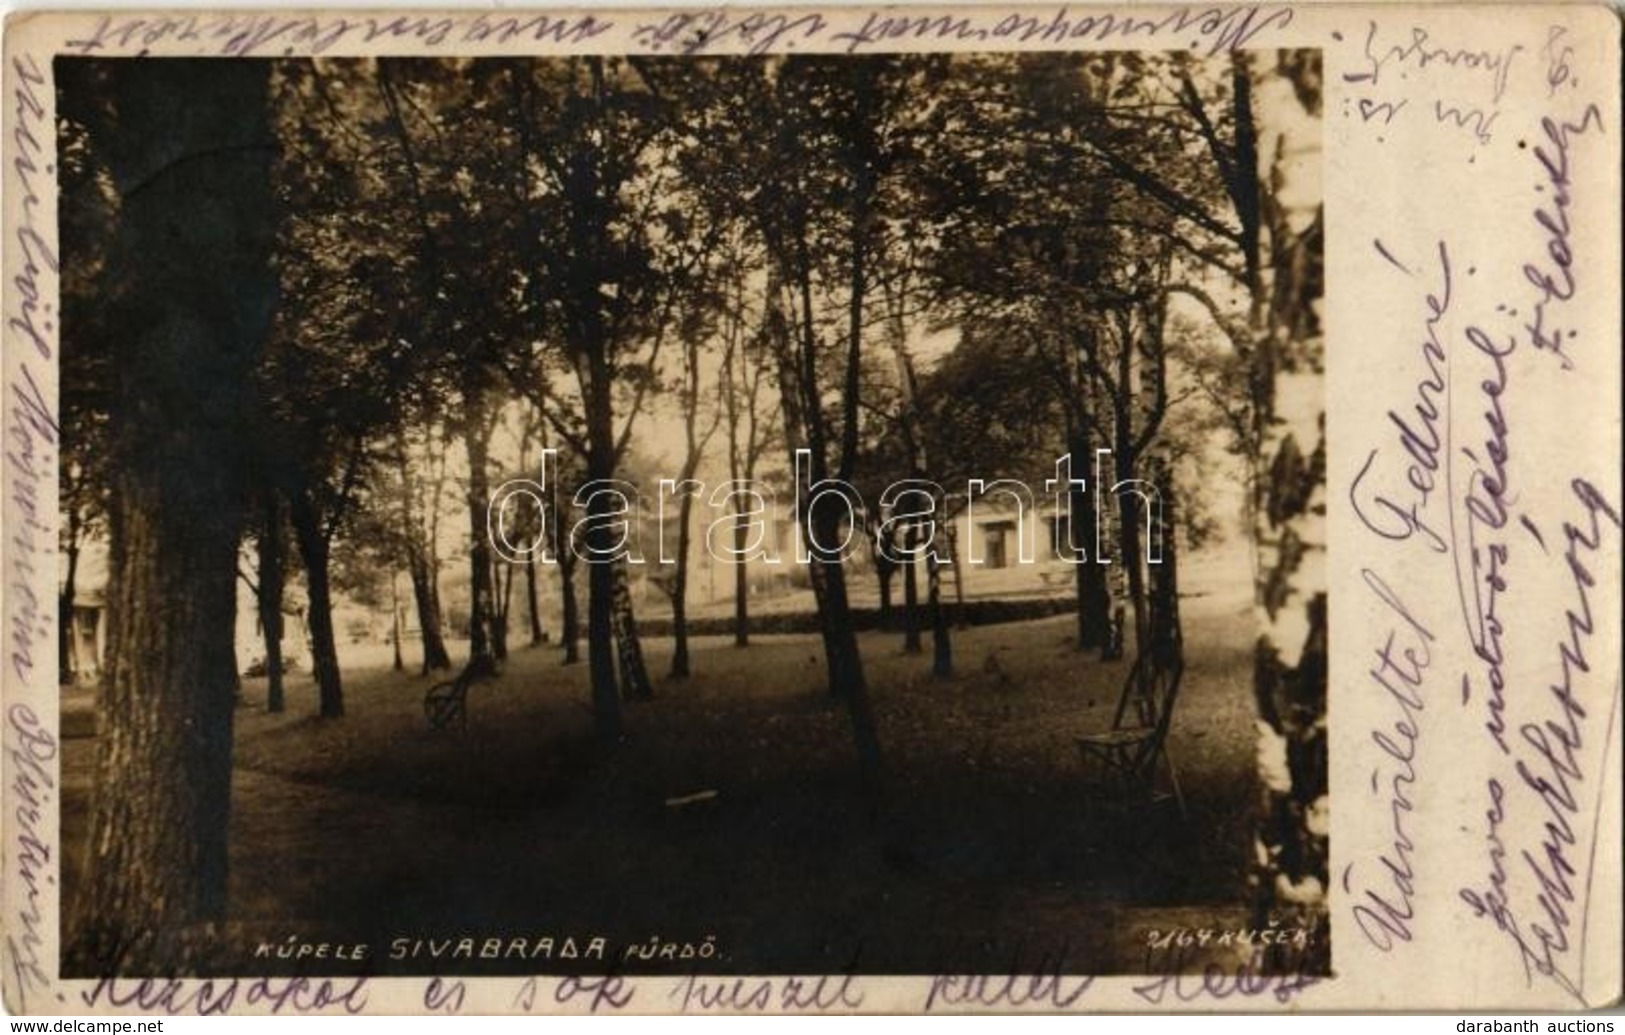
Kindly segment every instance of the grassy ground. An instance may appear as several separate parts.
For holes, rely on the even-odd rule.
[[[721,639],[696,642],[693,680],[658,684],[656,701],[626,707],[627,742],[608,755],[592,746],[585,666],[561,667],[556,649],[516,650],[499,681],[472,690],[467,733],[431,732],[421,706],[428,680],[390,671],[386,661],[346,671],[347,718],[318,720],[308,677],[292,680],[287,714],[263,712],[264,680],[246,680],[238,719],[231,836],[230,927],[217,962],[219,972],[259,972],[275,962],[251,957],[259,940],[335,938],[370,944],[371,966],[386,973],[434,972],[449,965],[424,957],[390,960],[394,939],[607,937],[614,948],[658,938],[697,942],[712,934],[723,954],[704,968],[757,972],[829,972],[853,965],[868,973],[1023,969],[1060,955],[1069,971],[1143,972],[1147,931],[1179,924],[1220,927],[1241,923],[1254,803],[1250,655],[1253,632],[1245,582],[1229,574],[1204,586],[1194,565],[1185,604],[1188,668],[1170,740],[1189,806],[1183,820],[1172,805],[1125,807],[1090,783],[1074,738],[1109,726],[1126,663],[1104,665],[1072,650],[1068,617],[965,630],[955,635],[957,678],[941,683],[929,677],[929,656],[904,656],[895,634],[864,634],[861,642],[890,777],[888,801],[873,815],[858,789],[846,712],[825,696],[822,654],[815,637],[764,637],[744,651]],[[83,697],[70,699],[65,718],[65,897],[81,880],[94,748]],[[473,959],[449,966],[472,972],[536,972],[574,964]],[[645,644],[652,673],[665,673],[669,640]],[[679,807],[667,800],[700,792],[715,796]]]

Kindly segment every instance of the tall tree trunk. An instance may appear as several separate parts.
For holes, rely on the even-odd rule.
[[[329,569],[329,543],[320,521],[305,492],[301,490],[290,498],[290,517],[306,573],[309,595],[307,618],[312,645],[313,670],[318,686],[321,717],[340,718],[344,713],[343,693],[333,624]]]
[[[1149,621],[1147,610],[1145,567],[1140,531],[1138,497],[1132,492],[1124,490],[1117,493],[1119,552],[1118,563],[1123,564],[1134,623],[1135,658],[1147,653],[1149,645]],[[1135,344],[1131,328],[1125,317],[1120,338],[1117,359],[1117,397],[1112,400],[1114,477],[1117,484],[1133,481],[1138,460],[1133,417],[1136,398],[1133,379],[1135,371]],[[1153,671],[1148,664],[1139,667],[1141,690],[1149,691]]]
[[[600,740],[608,743],[619,739],[621,726],[619,703],[620,687],[615,667],[614,644],[614,603],[615,578],[613,565],[597,561],[588,563],[588,654],[595,729]]]
[[[491,576],[495,591],[490,623],[491,645],[492,656],[498,661],[505,661],[507,657],[507,638],[513,579],[513,570],[509,567],[507,577],[503,576],[503,565],[493,560]]]
[[[1177,505],[1172,484],[1172,467],[1166,456],[1158,454],[1151,457],[1152,483],[1156,488],[1159,506],[1152,510],[1153,536],[1158,548],[1158,563],[1147,565],[1149,580],[1149,616],[1151,646],[1159,658],[1168,659],[1178,657],[1182,641],[1182,627],[1179,608],[1177,522],[1175,509]]]
[[[722,411],[727,425],[729,478],[734,487],[751,484],[763,444],[756,407],[767,364],[757,362],[741,384],[737,372],[742,364],[741,352],[743,340],[742,328],[736,320],[722,358]],[[745,495],[735,494],[730,497],[734,519],[733,527],[734,609],[734,638],[736,647],[747,647],[749,643],[749,568],[745,556],[750,526],[739,519],[745,514]],[[735,284],[735,313],[743,307],[743,280],[742,276]],[[766,298],[772,300],[778,289],[776,279],[771,272]]]
[[[1088,556],[1082,561],[1074,561],[1076,592],[1077,646],[1079,650],[1103,649],[1107,646],[1110,602],[1105,569],[1096,555],[1095,531],[1098,525],[1099,496],[1106,489],[1096,484],[1093,490],[1072,488],[1068,494],[1067,531],[1071,546],[1084,548]],[[1068,439],[1073,472],[1091,470],[1093,458],[1092,443],[1088,435],[1087,414]]]
[[[895,565],[877,551],[874,554],[874,568],[876,575],[879,600],[878,622],[881,629],[890,629],[894,620],[894,607],[892,597],[892,582],[897,569]]]
[[[562,664],[569,665],[579,663],[580,620],[575,584],[577,558],[565,533],[555,527],[553,535],[555,554],[558,558],[558,568],[560,576],[560,636],[563,655]],[[556,508],[556,493],[554,514],[560,513]]]
[[[267,712],[280,714],[285,708],[282,645],[284,627],[282,609],[284,587],[283,538],[280,500],[273,489],[264,491],[262,519],[258,548],[258,604],[264,643],[267,684]]]
[[[620,685],[616,672],[614,599],[617,565],[609,561],[618,540],[612,499],[604,492],[593,493],[589,499],[586,541],[589,548],[588,575],[588,656],[595,731],[601,743],[616,743],[621,736]],[[584,358],[585,376],[581,377],[587,412],[588,438],[587,474],[589,482],[607,482],[615,476],[613,412],[609,368],[602,341],[595,339]]]
[[[954,521],[954,515],[950,513],[945,524],[945,536],[949,551],[951,568],[954,580],[956,615],[956,623],[959,628],[965,628],[967,624],[965,608],[962,554],[959,548],[958,535]]]
[[[921,420],[917,377],[907,345],[907,331],[904,312],[907,295],[906,284],[895,284],[887,289],[889,335],[903,395],[902,420],[903,439],[909,447],[912,478],[928,480],[931,470]],[[936,543],[934,535],[923,561],[926,567],[927,597],[933,640],[933,675],[941,680],[952,676],[952,654],[950,636],[941,599],[941,572],[936,557]],[[922,545],[919,521],[911,521],[907,530],[908,557],[905,588],[907,614],[904,652],[917,654],[921,649],[918,605],[917,572],[922,560],[915,551]],[[934,501],[934,507],[940,509],[940,501]]]
[[[600,299],[611,260],[609,217],[597,152],[583,146],[562,157],[572,212],[567,235],[573,256],[564,290],[572,333],[569,345],[583,403],[586,432],[586,476],[589,483],[602,484],[614,480],[618,456],[614,414],[612,343]],[[603,746],[619,743],[622,731],[620,688],[616,673],[615,610],[616,561],[612,561],[622,530],[611,495],[595,491],[589,500],[585,536],[588,555],[588,659],[595,734]],[[590,84],[580,99],[588,110],[599,110],[604,100],[604,61],[596,56],[584,59]]]
[[[1144,549],[1140,531],[1140,506],[1135,493],[1125,490],[1117,493],[1118,515],[1119,563],[1123,565],[1134,624],[1134,638],[1136,657],[1147,652],[1150,641],[1150,624],[1148,612]],[[1132,439],[1126,441],[1120,434],[1118,450],[1114,453],[1115,475],[1119,482],[1133,478]],[[1141,666],[1142,679],[1148,687],[1151,673],[1148,667]]]
[[[436,580],[433,576],[430,562],[420,547],[413,543],[408,548],[408,567],[420,629],[422,652],[422,674],[426,675],[432,670],[450,669],[451,661],[443,639],[441,613]]]
[[[1077,647],[1080,651],[1099,649],[1102,662],[1120,660],[1122,652],[1121,629],[1114,620],[1109,567],[1096,552],[1105,549],[1101,532],[1101,508],[1110,509],[1105,483],[1082,488],[1073,487],[1068,496],[1068,520],[1071,543],[1087,552],[1084,560],[1075,563]],[[1115,404],[1105,386],[1100,351],[1104,335],[1098,321],[1085,318],[1066,344],[1067,376],[1072,390],[1065,409],[1067,442],[1073,476],[1088,480],[1100,472],[1096,472],[1095,435],[1098,417]],[[1089,197],[1083,217],[1086,222],[1108,219],[1113,202],[1108,191],[1094,191]],[[1131,346],[1125,339],[1119,381],[1123,391],[1129,391],[1126,372]],[[1110,72],[1091,102],[1103,106],[1109,103],[1107,82],[1116,72]]]
[[[538,596],[538,582],[536,558],[533,553],[526,561],[526,597],[531,646],[535,647],[546,643],[548,638],[541,619]]]
[[[225,907],[226,847],[234,693],[235,555],[237,537],[230,499],[210,499],[216,510],[198,504],[208,491],[157,487],[151,471],[128,470],[115,476],[111,531],[109,620],[106,671],[98,707],[108,730],[100,742],[91,849],[90,888],[84,901],[82,962],[69,971],[86,977],[178,964],[187,948],[175,941],[181,927],[221,918]],[[181,513],[209,518],[166,519],[182,493],[192,497]],[[188,469],[197,472],[202,450],[194,440]],[[162,433],[173,442],[178,429],[166,424]]]
[[[123,196],[112,251],[129,272],[115,324],[130,329],[112,364],[107,663],[97,709],[106,725],[98,747],[87,876],[63,969],[71,975],[171,974],[188,968],[191,946],[208,941],[203,925],[222,919],[226,903],[227,843],[232,749],[237,556],[251,436],[244,415],[253,409],[251,374],[267,335],[277,285],[270,258],[275,234],[266,66],[259,62],[127,62],[113,73],[117,110],[92,130],[111,137],[113,183],[141,185]],[[169,117],[183,103],[186,119]]]
[[[426,675],[431,671],[449,669],[452,664],[444,643],[437,574],[438,564],[435,543],[444,474],[442,457],[432,487],[429,527],[426,531],[417,516],[414,505],[417,490],[410,462],[404,427],[396,427],[397,457],[401,487],[400,504],[401,534],[405,543],[407,568],[412,587],[415,608],[419,622],[422,653],[421,674]]]
[[[469,484],[467,502],[470,536],[470,639],[469,664],[490,664],[495,657],[494,636],[495,607],[491,573],[492,552],[487,536],[487,511],[490,496],[487,467],[487,439],[488,431],[486,394],[479,382],[480,372],[472,369],[465,378],[463,426],[464,441],[469,463]]]
[[[878,805],[884,789],[883,757],[871,709],[861,656],[851,621],[843,568],[838,557],[825,559],[814,553],[808,561],[808,573],[815,597],[827,669],[829,695],[846,703],[862,779]],[[816,400],[797,400],[790,390],[780,392],[792,468],[799,439],[794,429],[816,446],[811,451],[813,483],[824,480],[826,468],[822,453],[821,414],[816,411]],[[821,508],[804,507],[797,517],[818,543],[834,543],[842,518],[838,507],[824,495]],[[804,316],[811,321],[810,288],[804,277],[801,283]],[[780,353],[781,384],[794,384],[786,369],[790,362],[788,350]],[[813,349],[810,321],[802,327],[802,350]],[[809,411],[803,421],[803,406]]]
[[[922,642],[920,634],[918,581],[917,575],[918,565],[913,555],[918,540],[913,525],[905,532],[906,558],[900,565],[903,576],[904,599],[903,608],[904,642],[903,653],[916,654],[922,652]]]
[[[735,553],[733,559],[735,590],[734,613],[734,646],[743,648],[749,646],[749,571],[744,555],[747,544],[748,527],[736,520],[733,532]],[[734,502],[736,519],[741,512],[742,503]]]
[[[674,644],[674,651],[670,674],[672,679],[687,679],[691,673],[686,612],[686,594],[688,577],[693,493],[685,492],[680,501],[679,518],[678,553],[671,598]],[[685,466],[684,480],[692,478],[694,470]]]
[[[65,552],[67,560],[66,571],[59,599],[59,682],[64,685],[73,684],[77,675],[77,652],[74,640],[74,614],[78,563],[81,551],[75,512],[70,508],[68,518],[68,540]]]
[[[697,344],[685,342],[682,400],[684,415],[685,452],[678,489],[681,494],[679,505],[678,553],[671,593],[674,651],[670,674],[672,679],[687,679],[690,673],[690,659],[686,610],[686,597],[690,567],[692,510],[695,491],[693,481],[705,448],[722,417],[720,405],[709,429],[701,432],[699,424],[701,385],[700,355]],[[739,318],[735,314],[728,322],[726,333],[726,351],[731,355],[724,357],[724,377],[731,377],[730,357],[740,338]]]
[[[812,298],[812,270],[806,214],[801,211],[793,220],[794,262],[782,247],[778,254],[788,283],[794,284],[800,310],[794,343],[782,320],[775,320],[775,345],[783,420],[792,471],[798,446],[804,441],[811,459],[811,480],[814,485],[828,477],[823,408],[818,376],[818,343]],[[861,655],[850,619],[850,606],[840,557],[824,557],[815,552],[809,559],[809,575],[817,603],[828,674],[829,693],[845,703],[854,738],[862,781],[874,807],[883,808],[885,781],[881,748],[869,701]],[[862,275],[854,270],[850,311],[843,445],[843,457],[855,458],[857,408],[859,380],[856,368],[862,327]],[[803,529],[821,543],[835,543],[844,508],[824,494],[819,507],[802,506],[798,514]],[[854,229],[854,260],[860,255],[860,227]],[[866,209],[866,200],[855,210],[861,215]]]
[[[938,679],[950,679],[953,674],[952,650],[946,612],[942,599],[941,566],[932,549],[926,557],[927,577],[927,594],[928,610],[931,618],[933,647],[933,676]]]
[[[538,597],[538,553],[533,550],[526,554],[524,566],[526,617],[531,649],[539,646],[547,640],[540,615]],[[542,449],[547,450],[546,419],[545,412],[538,407],[528,411],[521,428],[519,447],[519,471],[532,470],[529,450],[532,438],[540,430]],[[502,624],[504,635],[503,652],[506,657],[506,638],[513,581],[517,574],[510,567],[508,584],[504,593]],[[543,523],[538,527],[542,536],[547,536],[546,523],[550,517],[541,500],[537,500],[537,520]]]
[[[838,558],[820,559],[815,556],[810,562],[810,575],[819,604],[821,632],[826,658],[830,694],[846,702],[861,770],[867,786],[877,794],[882,786],[882,756],[876,728],[868,700],[868,688],[855,632],[852,626],[843,566]],[[822,543],[834,542],[839,529],[840,518],[834,506],[815,507],[809,522]]]
[[[630,579],[624,563],[618,562],[608,566],[614,575],[612,604],[614,636],[623,697],[634,700],[647,700],[653,698],[653,690],[643,657],[630,591]]]
[[[401,615],[401,606],[398,594],[398,572],[391,570],[391,601],[392,623],[391,641],[393,648],[393,671],[400,672],[405,670],[402,640],[404,624]]]
[[[1260,168],[1259,155],[1294,154],[1296,162],[1318,145],[1318,137],[1306,135],[1260,147],[1252,110],[1253,56],[1239,52],[1232,57],[1238,181],[1233,192],[1242,225],[1253,304],[1250,324],[1254,339],[1255,485],[1255,532],[1258,561],[1258,599],[1267,621],[1257,643],[1254,683],[1260,718],[1260,759],[1286,757],[1285,774],[1261,770],[1264,800],[1259,832],[1258,919],[1320,928],[1307,957],[1283,962],[1306,973],[1329,969],[1326,892],[1329,886],[1327,825],[1328,749],[1326,720],[1328,640],[1325,552],[1326,462],[1323,338],[1317,313],[1323,258],[1322,210],[1319,203],[1289,209],[1283,202],[1297,165],[1272,160],[1270,169]],[[1319,113],[1319,57],[1315,57],[1312,81],[1295,94],[1315,114]]]

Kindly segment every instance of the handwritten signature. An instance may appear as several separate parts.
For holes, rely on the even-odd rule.
[[[1547,116],[1540,122],[1545,142],[1533,148],[1535,157],[1544,170],[1551,191],[1550,204],[1536,207],[1533,218],[1546,234],[1546,260],[1524,263],[1521,273],[1537,293],[1524,328],[1535,348],[1556,355],[1565,371],[1573,369],[1575,363],[1566,350],[1565,341],[1573,338],[1573,332],[1547,324],[1549,308],[1571,301],[1578,289],[1574,263],[1569,212],[1573,204],[1570,177],[1571,138],[1594,128],[1602,130],[1601,112],[1597,105],[1589,104],[1577,121],[1559,122]]]
[[[1459,896],[1479,918],[1488,918],[1517,947],[1527,978],[1537,974],[1549,978],[1577,998],[1582,998],[1576,977],[1563,963],[1575,947],[1571,936],[1576,910],[1584,911],[1588,889],[1576,887],[1582,878],[1577,852],[1584,846],[1575,824],[1581,813],[1580,787],[1586,780],[1579,760],[1586,742],[1582,722],[1590,713],[1576,695],[1577,678],[1592,672],[1588,646],[1597,629],[1590,594],[1597,584],[1593,556],[1604,548],[1605,533],[1622,529],[1619,511],[1590,481],[1573,478],[1570,488],[1583,513],[1579,523],[1563,522],[1564,558],[1574,595],[1563,615],[1565,635],[1556,645],[1559,677],[1548,688],[1557,717],[1522,724],[1513,749],[1518,786],[1536,797],[1545,810],[1538,846],[1518,850],[1517,857],[1538,890],[1534,903],[1543,920],[1524,924],[1513,907],[1507,861],[1509,850],[1500,829],[1507,816],[1507,786],[1496,779],[1487,782],[1490,807],[1486,812],[1490,867],[1484,885],[1459,889]]]

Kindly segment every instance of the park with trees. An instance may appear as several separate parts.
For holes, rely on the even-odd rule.
[[[285,937],[370,944],[369,973],[679,969],[637,946],[714,940],[718,953],[680,966],[738,972],[1142,972],[1148,932],[1209,915],[1317,932],[1275,969],[1326,967],[1326,641],[1320,66],[1317,52],[1123,52],[872,56],[57,60],[61,229],[65,972],[145,974],[317,966],[254,953]],[[1016,497],[996,484],[1031,486],[1040,560],[993,573],[987,516]],[[423,947],[476,936],[524,943],[518,956],[444,958]],[[535,957],[540,936],[608,941],[609,958]],[[95,608],[95,648],[78,642],[75,616]]]

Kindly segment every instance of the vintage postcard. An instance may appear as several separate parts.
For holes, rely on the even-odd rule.
[[[3,83],[4,315],[3,995],[15,1013],[693,1013],[1592,1009],[1621,998],[1621,21],[1606,6],[1335,4],[20,13],[6,22]]]

